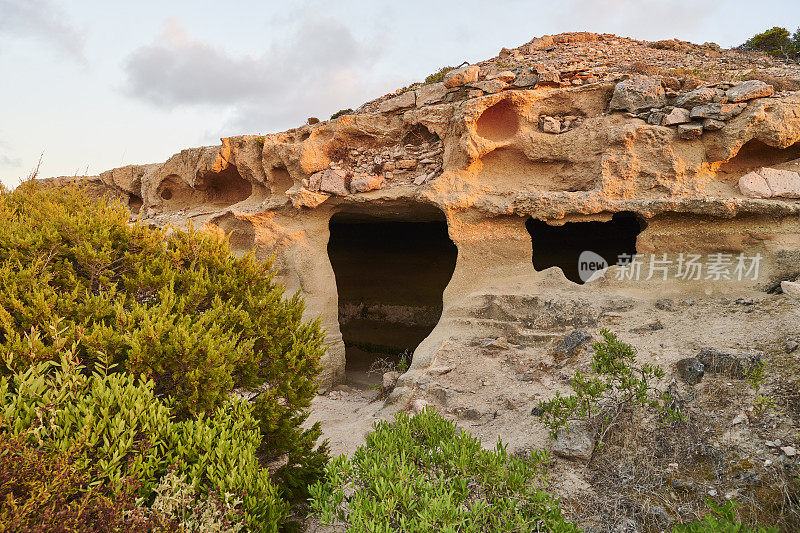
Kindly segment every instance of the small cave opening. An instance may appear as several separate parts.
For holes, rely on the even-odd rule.
[[[132,193],[130,193],[128,199],[128,207],[132,214],[139,214],[140,211],[143,205],[143,201],[140,196]]]
[[[644,228],[644,223],[635,213],[621,212],[613,215],[611,221],[568,222],[560,226],[549,225],[544,221],[531,218],[526,221],[526,228],[531,236],[533,249],[533,266],[538,271],[555,266],[560,268],[568,280],[581,284],[585,282],[581,277],[579,259],[583,251],[590,251],[602,257],[609,266],[617,264],[620,254],[636,255],[636,243],[638,235]]]
[[[768,167],[777,165],[791,161],[800,158],[800,142],[794,144],[784,149],[772,147],[756,139],[752,139],[743,145],[739,150],[735,156],[723,163],[720,167],[719,172],[732,175],[737,179],[740,176],[763,167]]]
[[[405,145],[420,146],[425,143],[431,143],[439,141],[440,137],[436,133],[432,132],[424,125],[419,123],[413,125],[404,136],[402,142]]]
[[[234,165],[230,165],[220,172],[205,172],[199,175],[196,181],[196,188],[205,194],[204,202],[227,206],[235,204],[248,198],[252,193],[252,184],[243,178]]]
[[[285,166],[274,166],[271,170],[271,194],[274,196],[283,196],[294,184],[290,174]]]
[[[477,134],[483,138],[495,141],[499,141],[511,138],[517,134],[519,127],[519,114],[515,105],[508,99],[504,99],[484,110],[478,119],[476,125]]]
[[[440,319],[443,307],[443,292],[456,268],[457,248],[449,237],[445,217],[437,208],[413,209],[413,214],[398,212],[396,217],[380,218],[363,214],[339,212],[331,218],[328,252],[335,276],[338,295],[339,324],[345,346],[347,383],[355,387],[364,388],[381,382],[382,373],[396,368],[403,356],[409,365],[413,352],[422,340],[429,335]]]

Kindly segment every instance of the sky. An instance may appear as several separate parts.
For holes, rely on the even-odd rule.
[[[95,174],[119,166],[163,161],[183,148],[217,144],[223,136],[277,132],[304,124],[308,117],[326,118],[340,109],[351,108],[413,82],[442,67],[494,57],[502,47],[516,47],[536,36],[570,31],[608,32],[645,40],[676,38],[700,43],[713,41],[724,47],[737,46],[756,33],[777,25],[793,30],[800,25],[800,2],[796,0],[765,1],[667,0],[526,0],[412,0],[385,2],[377,0],[208,1],[200,0],[0,0],[0,182],[12,188],[41,161],[40,176]]]

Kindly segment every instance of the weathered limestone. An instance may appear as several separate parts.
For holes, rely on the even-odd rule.
[[[511,53],[502,63],[492,60],[452,73],[447,82],[423,85],[370,102],[339,118],[268,135],[228,137],[218,146],[187,149],[163,163],[125,167],[84,179],[92,188],[139,206],[139,218],[148,224],[203,227],[215,232],[248,232],[248,239],[231,239],[234,253],[246,253],[252,244],[259,259],[275,258],[276,276],[290,293],[300,290],[307,300],[307,318],[320,317],[327,332],[328,348],[320,381],[324,388],[343,381],[345,350],[339,324],[337,282],[327,252],[332,216],[339,214],[400,222],[424,222],[436,212],[457,250],[455,268],[442,296],[443,310],[435,328],[417,347],[409,371],[400,376],[389,401],[408,406],[430,367],[441,366],[444,355],[466,352],[474,338],[507,339],[501,345],[513,347],[563,338],[571,331],[596,327],[607,299],[651,297],[651,284],[674,289],[678,281],[636,282],[617,277],[617,265],[583,286],[568,281],[559,267],[536,271],[532,259],[537,249],[525,224],[532,218],[552,225],[608,222],[615,213],[631,213],[643,226],[634,243],[638,254],[762,254],[761,277],[737,282],[681,281],[680,291],[703,295],[763,287],[793,274],[800,259],[800,92],[773,93],[756,83],[734,85],[698,80],[637,75],[626,80],[606,57],[619,57],[629,64],[629,49],[662,52],[615,36],[570,35],[539,39],[520,48],[520,65]],[[594,47],[603,54],[587,54],[581,66],[553,51],[574,49]],[[681,69],[696,58],[688,53]]]

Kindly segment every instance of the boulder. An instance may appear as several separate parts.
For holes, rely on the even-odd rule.
[[[758,98],[771,96],[774,92],[773,86],[759,80],[748,80],[733,87],[727,90],[725,95],[729,102],[740,102]]]
[[[648,76],[636,76],[632,78],[616,84],[610,104],[610,110],[622,110],[634,113],[653,108],[658,108],[663,107],[666,103],[666,97],[664,89],[659,80]]]
[[[561,122],[556,118],[548,116],[544,116],[541,121],[542,127],[542,131],[546,133],[560,133],[561,129]]]
[[[444,83],[444,87],[451,88],[462,86],[477,81],[480,71],[480,67],[476,65],[470,65],[449,71],[445,76]]]
[[[538,79],[538,83],[541,85],[559,86],[561,82],[560,76],[559,72],[553,70],[549,70],[539,74]]]
[[[707,118],[724,121],[729,119],[741,113],[747,105],[743,103],[730,104],[712,103],[693,107],[690,114],[691,118]]]
[[[688,109],[677,107],[665,115],[662,121],[662,125],[666,126],[673,125],[677,125],[691,122],[690,112]]]
[[[553,453],[558,456],[570,459],[589,460],[595,447],[595,436],[587,427],[579,425],[574,425],[568,429],[560,428],[557,433],[557,436],[553,443]]]
[[[287,195],[290,199],[294,208],[299,209],[304,207],[313,209],[317,207],[327,200],[330,196],[329,194],[312,191],[304,187],[302,187],[295,189],[294,187],[287,192]]]
[[[690,385],[695,385],[701,382],[705,372],[705,366],[697,358],[692,357],[679,360],[676,365],[678,376]]]
[[[555,350],[556,353],[565,354],[571,357],[575,355],[577,348],[592,340],[592,335],[587,331],[583,329],[576,329],[565,337]]]

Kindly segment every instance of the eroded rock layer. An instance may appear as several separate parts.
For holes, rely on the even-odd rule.
[[[621,297],[647,298],[651,294],[709,294],[773,288],[800,275],[800,70],[765,58],[677,41],[648,43],[607,35],[578,33],[541,37],[488,61],[447,72],[440,82],[415,85],[364,105],[352,113],[280,133],[223,138],[221,146],[187,149],[161,164],[127,166],[84,179],[94,190],[122,196],[141,220],[158,225],[194,225],[227,234],[236,254],[253,249],[262,259],[276,254],[277,274],[288,289],[306,294],[309,316],[322,316],[330,344],[321,383],[327,387],[344,380],[345,348],[339,322],[382,313],[404,326],[434,328],[416,349],[410,371],[401,378],[392,398],[407,399],[425,371],[436,365],[437,354],[451,354],[472,339],[505,337],[505,342],[523,346],[595,324],[599,313]],[[370,224],[443,222],[458,255],[439,307],[415,303],[415,277],[391,276],[385,259],[349,264],[346,276],[335,274],[327,250],[332,216]],[[574,267],[579,253],[593,242],[574,238],[584,228],[604,250],[616,250],[615,226],[597,225],[620,217],[635,221],[618,237],[644,259],[661,258],[656,271],[649,260],[636,275],[616,265],[584,285],[567,279],[560,268],[534,269],[536,255]],[[384,270],[395,295],[366,309],[349,299],[340,306],[338,283],[359,284],[358,268],[369,274]],[[569,232],[537,242],[531,220],[551,226],[569,225]],[[693,255],[718,262],[715,271],[686,274],[685,260]],[[418,262],[401,267],[424,272],[438,261],[422,254]],[[744,271],[740,261],[758,256],[758,272]],[[618,259],[597,255],[612,266]],[[387,327],[380,338],[391,344]]]

